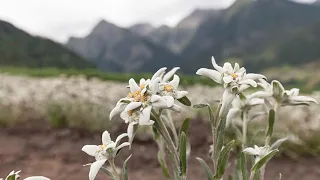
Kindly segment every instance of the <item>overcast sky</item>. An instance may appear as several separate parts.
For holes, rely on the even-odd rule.
[[[0,0],[0,19],[11,22],[16,26],[32,34],[38,35],[50,38],[60,42],[65,42],[69,36],[83,36],[87,34],[99,20],[104,19],[119,26],[126,27],[139,22],[149,22],[156,26],[163,24],[172,26],[196,8],[223,8],[227,7],[235,1],[233,0]],[[298,0],[308,2],[315,0]]]

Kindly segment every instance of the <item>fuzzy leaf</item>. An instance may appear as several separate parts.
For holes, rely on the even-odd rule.
[[[124,162],[123,164],[122,175],[123,180],[128,180],[128,171],[127,173],[128,169],[128,162],[132,155],[130,155]]]
[[[243,180],[248,180],[248,175],[246,165],[246,158],[244,153],[242,152],[240,155],[240,166],[242,174],[242,176]]]
[[[206,162],[202,159],[198,157],[195,158],[200,162],[200,163],[207,177],[207,180],[213,180],[213,176],[211,171],[209,167]]]
[[[180,135],[179,146],[180,162],[180,164],[181,168],[180,166],[181,172],[184,174],[182,175],[186,175],[187,169],[187,156],[186,152],[187,148],[187,138],[185,133],[183,131]]]
[[[187,106],[191,106],[191,102],[186,96],[184,97],[183,97],[179,99],[177,99],[179,102]]]
[[[117,180],[117,179],[111,171],[110,171],[105,167],[101,167],[101,170],[105,173],[111,178],[113,179],[111,180]]]
[[[167,167],[166,163],[164,159],[161,155],[161,153],[158,153],[158,160],[160,164],[163,174],[167,180],[170,180],[171,179],[170,174]]]
[[[276,148],[275,150],[273,150],[267,154],[267,155],[262,158],[256,163],[255,164],[251,169],[251,171],[255,172],[255,173],[259,171],[261,168],[262,167],[275,155],[278,151]]]
[[[153,133],[155,141],[157,141],[159,138],[159,133],[156,127],[154,126],[152,126]]]
[[[14,174],[12,175],[5,179],[8,180],[15,180],[16,178],[16,174]]]
[[[271,149],[275,149],[280,147],[282,143],[286,141],[287,139],[288,141],[288,137],[284,138],[279,139],[271,145]]]
[[[195,104],[193,107],[194,108],[199,109],[209,106],[206,104]]]
[[[273,129],[275,120],[275,110],[273,109],[272,108],[269,112],[269,121],[268,130],[266,136],[267,136],[271,137],[273,133]]]
[[[219,156],[217,165],[217,169],[216,173],[214,177],[216,179],[221,179],[224,174],[225,170],[228,160],[230,152],[234,145],[235,141],[236,140],[233,140],[231,141],[224,147]]]
[[[182,132],[184,132],[186,136],[188,133],[188,131],[190,122],[190,118],[186,118],[182,124],[180,128],[179,134],[181,135]]]

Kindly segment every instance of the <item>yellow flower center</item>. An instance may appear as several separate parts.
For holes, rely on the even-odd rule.
[[[239,76],[235,73],[231,74],[231,75],[233,79],[233,80],[237,80],[235,79]]]
[[[99,152],[103,151],[107,146],[106,144],[102,144],[104,145],[99,145]]]
[[[174,88],[172,85],[167,84],[165,85],[164,86],[164,90],[168,92],[173,92]]]
[[[130,116],[132,116],[133,112],[133,110],[129,110],[128,112],[127,110],[127,114]]]
[[[140,90],[138,90],[133,93],[129,92],[131,93],[128,93],[127,97],[129,98],[133,98],[135,102],[145,102],[147,99],[148,98],[147,93],[144,93],[143,97],[142,95],[141,97],[141,92],[145,87],[145,85],[143,84],[141,85],[140,86]]]

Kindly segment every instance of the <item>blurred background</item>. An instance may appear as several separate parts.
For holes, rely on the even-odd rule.
[[[27,0],[0,0],[0,177],[4,177],[12,170],[22,170],[22,176],[31,175],[45,175],[54,180],[72,180],[87,179],[88,167],[81,166],[94,160],[81,151],[81,147],[86,144],[100,144],[100,133],[107,128],[115,136],[126,131],[126,126],[119,118],[112,121],[108,120],[109,113],[119,99],[127,94],[126,83],[129,78],[151,77],[152,73],[164,66],[171,68],[177,66],[181,67],[180,71],[182,88],[189,90],[190,98],[194,104],[207,100],[213,102],[221,97],[222,89],[218,87],[211,80],[195,76],[196,70],[202,67],[212,68],[210,57],[214,55],[219,65],[227,61],[232,63],[237,62],[251,72],[265,74],[269,81],[275,79],[280,80],[287,90],[297,86],[302,94],[309,95],[320,101],[320,0],[164,0],[160,1],[148,0],[90,0]],[[313,180],[320,179],[320,105],[302,107],[288,107],[281,109],[276,126],[276,138],[288,136],[294,137],[283,145],[280,155],[267,167],[267,179],[274,179],[279,172],[283,172],[283,179],[297,180],[304,179]],[[164,179],[156,159],[157,148],[148,129],[142,129],[136,139],[132,150],[133,156],[130,163],[131,179]],[[192,117],[191,140],[194,154],[190,160],[190,179],[204,178],[201,168],[194,157],[199,156],[208,159],[208,153],[211,137],[205,112],[186,107],[184,112],[175,116],[178,125],[184,117]],[[256,123],[249,134],[255,142],[261,142],[264,133],[258,133],[266,122],[262,119]],[[125,150],[116,163],[120,165],[130,152]],[[106,179],[102,174],[97,179]],[[229,138],[233,137],[231,129]]]

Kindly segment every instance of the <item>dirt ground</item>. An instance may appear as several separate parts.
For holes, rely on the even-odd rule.
[[[100,144],[101,140],[100,133],[89,133],[76,130],[66,129],[54,129],[42,121],[13,128],[0,128],[0,177],[4,177],[12,170],[22,170],[22,178],[33,175],[43,175],[55,180],[86,180],[88,176],[89,167],[84,167],[81,165],[93,162],[94,159],[81,151],[82,146],[86,144]],[[129,179],[134,180],[160,180],[164,179],[156,159],[157,148],[155,143],[150,138],[135,139],[131,152],[127,150],[123,150],[115,163],[121,165],[123,161],[130,153],[134,154],[129,163]],[[274,180],[279,172],[282,172],[284,180],[320,180],[320,167],[319,158],[315,157],[301,158],[297,161],[284,157],[273,159],[267,166],[267,180]],[[209,125],[199,120],[193,120],[191,125],[190,134],[192,149],[192,156],[190,156],[188,178],[190,180],[200,180],[205,179],[203,172],[195,157],[201,157],[209,161],[207,153],[211,138],[210,133]],[[125,132],[126,126],[119,128],[110,130],[114,138],[118,133]],[[97,180],[108,179],[103,173],[99,173]]]

